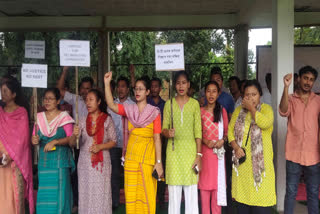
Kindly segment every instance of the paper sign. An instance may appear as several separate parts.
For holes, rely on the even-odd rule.
[[[45,41],[37,41],[25,40],[25,58],[31,58],[40,59],[44,59],[45,57]]]
[[[184,47],[183,43],[176,43],[174,44],[156,45],[155,48],[156,71],[176,71],[183,70],[185,69],[184,54]]]
[[[47,88],[47,71],[48,67],[47,65],[39,64],[22,64],[21,74],[22,86],[23,87],[28,87],[43,88]]]
[[[90,67],[90,45],[89,41],[71,40],[60,40],[60,65],[63,66],[75,66]]]

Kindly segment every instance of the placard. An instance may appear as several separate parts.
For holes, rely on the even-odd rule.
[[[63,66],[75,66],[90,67],[90,43],[89,41],[71,40],[60,40],[59,46],[60,48],[60,65]]]
[[[172,43],[174,44],[156,45],[155,48],[155,55],[156,67],[156,71],[178,71],[183,70],[185,69],[184,52],[184,47],[183,43]]]
[[[25,58],[43,59],[45,58],[45,41],[39,41],[25,40]]]
[[[23,87],[42,88],[47,88],[47,74],[48,66],[43,64],[22,64],[21,74],[22,86]]]

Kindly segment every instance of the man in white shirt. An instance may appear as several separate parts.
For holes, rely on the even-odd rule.
[[[122,170],[121,161],[123,145],[123,139],[124,129],[123,131],[124,126],[123,121],[126,121],[122,116],[115,113],[108,108],[108,112],[111,116],[113,120],[114,124],[116,128],[117,138],[117,145],[110,150],[111,161],[112,167],[111,184],[112,190],[112,204],[113,210],[117,208],[120,204],[120,184],[121,179],[120,175]],[[123,104],[125,103],[132,104],[134,103],[129,96],[130,88],[130,84],[128,79],[124,77],[120,77],[117,81],[116,87],[116,91],[118,96],[119,97],[115,99],[115,103]]]

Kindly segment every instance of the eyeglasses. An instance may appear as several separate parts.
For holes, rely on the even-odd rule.
[[[53,98],[49,97],[50,98],[44,97],[43,100],[44,102],[48,101],[49,102],[55,101],[56,99],[57,98]]]
[[[138,92],[146,90],[145,88],[134,88],[133,90],[136,92]]]

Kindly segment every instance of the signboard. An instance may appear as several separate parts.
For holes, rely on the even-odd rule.
[[[156,71],[176,71],[185,70],[184,53],[184,47],[183,43],[172,43],[174,44],[156,45],[155,48],[155,55],[156,67]]]
[[[90,45],[89,41],[71,40],[60,40],[59,47],[60,45],[60,65],[63,66],[75,66],[90,67]]]
[[[43,64],[22,64],[21,74],[22,86],[23,87],[43,88],[47,88],[47,74],[48,66]]]
[[[45,59],[45,41],[39,41],[25,40],[25,58],[43,59]]]

